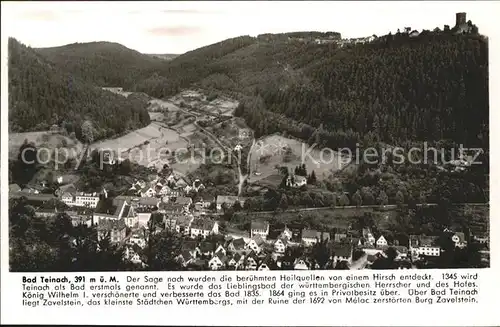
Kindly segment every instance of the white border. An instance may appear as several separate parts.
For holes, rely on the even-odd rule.
[[[499,49],[500,39],[497,16],[500,11],[499,2],[492,2],[473,2],[474,6],[481,7],[483,14],[478,25],[481,33],[489,36],[490,100],[490,160],[491,164],[490,181],[490,190],[491,268],[479,271],[481,280],[479,306],[441,304],[429,306],[405,305],[370,305],[358,306],[340,305],[330,308],[312,305],[301,305],[300,310],[294,311],[298,307],[268,306],[264,305],[239,308],[235,307],[161,307],[139,308],[136,312],[134,307],[106,307],[77,309],[63,308],[43,308],[28,310],[19,305],[19,281],[22,274],[8,273],[8,176],[7,73],[7,40],[9,26],[4,25],[4,16],[8,15],[7,3],[2,3],[1,54],[2,58],[1,121],[1,229],[1,313],[2,323],[28,324],[68,324],[76,322],[83,324],[116,324],[227,325],[396,325],[500,325],[497,305],[500,282],[499,263],[500,235],[499,208],[495,199],[500,199],[498,191],[499,175],[495,165],[499,158],[498,146],[500,139],[500,131],[496,129],[494,123],[500,122],[499,89],[500,84],[499,63],[500,53]],[[447,6],[459,9],[465,2],[446,2]],[[50,3],[43,7],[57,6],[61,3]],[[453,18],[443,16],[443,24]],[[128,273],[116,273],[117,277]],[[137,7],[143,7],[141,3],[137,3]],[[244,271],[237,274],[250,274]],[[442,273],[443,269],[435,272]],[[214,276],[221,275],[213,272]],[[123,5],[117,2],[117,6]],[[129,7],[133,4],[128,2]]]

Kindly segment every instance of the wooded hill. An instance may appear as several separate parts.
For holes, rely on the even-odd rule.
[[[135,51],[117,43],[107,42],[91,42],[87,43],[77,43],[56,47],[34,49],[45,57],[55,66],[80,78],[97,86],[116,87],[120,87],[131,84],[138,79],[147,77],[154,73],[160,66],[164,64],[164,60],[145,54]]]
[[[40,53],[10,37],[9,42],[9,127],[12,132],[20,132],[48,130],[54,124],[61,128],[70,134],[74,131],[76,138],[82,138],[81,125],[86,120],[90,120],[93,128],[93,136],[94,140],[119,134],[131,129],[142,127],[150,123],[146,102],[138,98],[126,98],[104,90],[83,80],[79,77],[65,72]]]
[[[221,91],[237,96],[243,101],[235,114],[245,118],[258,136],[278,132],[285,132],[293,136],[333,148],[381,142],[398,145],[413,141],[427,141],[450,140],[470,146],[488,147],[489,112],[488,93],[488,42],[479,34],[456,35],[451,31],[423,31],[417,38],[404,33],[380,37],[371,43],[340,46],[334,43],[316,44],[314,38],[336,39],[341,36],[337,33],[287,33],[275,35],[263,34],[256,38],[245,36],[230,39],[185,53],[169,61],[152,58],[114,43],[98,42],[37,50],[51,58],[52,62],[72,73],[94,83],[119,86],[160,98],[173,95],[185,88],[194,87]]]
[[[480,35],[455,35],[450,32],[424,32],[414,38],[404,33],[380,37],[374,43],[350,45],[340,48],[335,44],[320,44],[290,40],[286,42],[265,42],[248,36],[231,39],[186,53],[167,63],[157,73],[134,85],[133,89],[158,97],[175,94],[181,89],[192,85],[250,96],[237,111],[237,115],[243,116],[259,136],[283,130],[302,139],[319,138],[320,142],[334,147],[353,146],[357,141],[366,143],[380,141],[399,144],[407,140],[434,140],[449,139],[460,143],[486,146],[488,139],[488,41]]]

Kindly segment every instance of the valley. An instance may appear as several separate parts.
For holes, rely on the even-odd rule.
[[[10,116],[9,154],[10,190],[14,213],[59,219],[61,211],[73,220],[90,221],[89,228],[106,231],[115,224],[125,232],[114,244],[139,257],[145,248],[130,247],[131,239],[147,243],[146,233],[157,241],[159,254],[175,255],[165,263],[137,260],[138,266],[165,270],[185,264],[180,248],[173,249],[172,239],[181,244],[228,244],[244,235],[244,246],[263,245],[243,254],[245,259],[255,254],[258,260],[280,261],[285,253],[275,248],[281,241],[297,257],[306,256],[312,265],[323,245],[351,252],[348,267],[357,251],[381,255],[372,265],[386,263],[389,248],[399,252],[399,260],[391,259],[391,267],[401,267],[418,261],[424,267],[435,265],[470,265],[461,261],[467,246],[448,249],[450,237],[466,238],[476,247],[489,247],[489,163],[487,83],[487,40],[476,32],[462,35],[436,29],[432,32],[391,34],[346,41],[338,33],[316,34],[312,32],[237,37],[203,47],[172,58],[144,54],[115,43],[105,42],[77,43],[55,48],[30,49],[12,40]],[[74,159],[61,167],[55,162],[29,164],[19,159],[18,152],[31,146],[36,154],[66,149]],[[413,238],[424,239],[430,234],[441,243],[432,245],[447,259],[432,260],[411,249]],[[474,165],[466,152],[452,158],[461,145],[484,148],[480,164]],[[409,160],[429,155],[424,145],[434,146],[449,162]],[[204,270],[220,257],[213,255],[196,259]],[[474,258],[474,266],[486,265],[481,258]],[[49,83],[38,77],[40,72],[46,73]],[[24,210],[29,202],[35,210]],[[401,150],[401,163],[396,150]]]

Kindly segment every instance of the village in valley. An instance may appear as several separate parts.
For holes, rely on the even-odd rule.
[[[41,193],[48,181],[21,189],[17,184],[11,184],[9,190],[11,199],[24,199],[29,203],[35,203],[36,217],[51,217],[64,212],[69,216],[74,226],[84,225],[90,228],[96,228],[98,241],[106,239],[112,244],[124,250],[124,259],[132,263],[139,269],[147,268],[144,252],[148,246],[148,238],[152,235],[167,231],[167,235],[175,235],[181,242],[176,248],[174,269],[191,270],[265,270],[354,269],[408,269],[422,267],[438,259],[444,251],[465,250],[469,241],[487,246],[489,238],[482,234],[446,229],[437,235],[395,235],[389,230],[372,230],[369,225],[343,221],[335,227],[325,224],[323,228],[314,228],[298,219],[285,222],[271,216],[275,214],[301,217],[301,212],[327,210],[323,216],[335,221],[333,212],[346,212],[367,209],[361,220],[369,219],[370,211],[385,214],[401,205],[392,205],[383,200],[378,204],[363,205],[353,196],[342,195],[327,207],[315,205],[292,209],[280,202],[270,214],[272,219],[259,218],[260,211],[253,218],[251,202],[256,200],[246,196],[214,193],[214,183],[208,184],[204,177],[193,178],[172,169],[168,163],[158,170],[153,167],[139,169],[147,171],[144,179],[126,179],[130,182],[119,195],[108,191],[104,185],[99,191],[88,193],[78,190],[70,175],[52,176],[57,171],[51,173],[55,186],[53,194]],[[280,174],[276,186],[292,192],[303,193],[315,188],[316,178],[313,172],[308,174],[305,166],[298,165],[290,172],[282,167],[276,167]],[[254,171],[252,177],[257,181],[250,188],[258,186],[259,194],[265,194],[270,182],[258,183],[261,173]],[[123,164],[122,160],[114,160],[110,154],[99,157],[104,159],[103,170]],[[233,216],[244,213],[247,220],[242,224],[232,224]],[[244,149],[240,142],[236,144],[231,152],[238,152]],[[445,250],[441,245],[446,243],[452,245]],[[246,129],[240,136],[248,137]],[[488,251],[481,251],[487,259]]]

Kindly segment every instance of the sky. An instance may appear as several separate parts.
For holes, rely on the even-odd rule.
[[[78,42],[107,41],[116,42],[143,53],[182,53],[229,38],[244,35],[254,36],[264,33],[277,33],[299,31],[339,31],[343,37],[360,37],[374,34],[383,35],[408,27],[419,30],[454,25],[456,12],[466,12],[469,19],[478,26],[480,32],[487,35],[497,24],[493,12],[500,13],[500,3],[495,1],[481,2],[450,1],[436,2],[425,1],[397,2],[354,1],[344,2],[273,1],[251,2],[201,2],[2,2],[2,39],[6,34],[32,47],[53,47]]]

